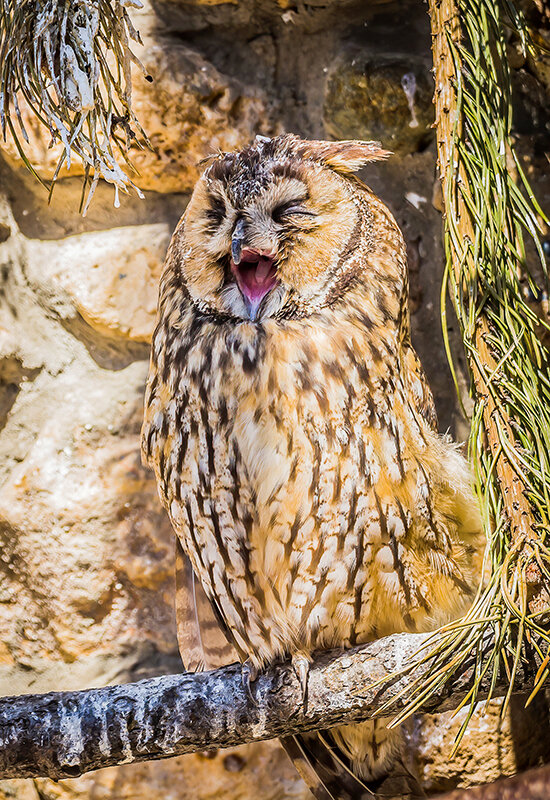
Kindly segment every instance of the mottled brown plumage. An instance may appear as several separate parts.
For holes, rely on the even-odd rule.
[[[294,657],[302,667],[316,649],[347,647],[398,631],[425,631],[458,614],[471,597],[481,544],[481,526],[466,464],[454,445],[436,433],[433,399],[409,337],[405,245],[388,208],[350,172],[386,154],[371,142],[310,142],[288,135],[269,140],[260,137],[246,150],[214,157],[204,171],[173,237],[161,283],[158,323],[154,336],[143,433],[143,458],[155,468],[161,496],[182,546],[239,658],[258,670],[281,658]],[[360,797],[365,783],[381,777],[396,754],[397,739],[379,723],[368,722],[286,742],[318,797]]]

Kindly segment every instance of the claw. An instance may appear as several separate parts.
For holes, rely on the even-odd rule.
[[[308,658],[303,655],[295,654],[292,658],[292,665],[295,673],[300,683],[302,691],[302,702],[305,711],[307,705],[308,683],[308,678],[310,666],[310,662]]]
[[[241,666],[241,676],[242,684],[250,701],[257,706],[257,701],[253,694],[251,684],[258,678],[258,670],[251,662],[248,658]]]

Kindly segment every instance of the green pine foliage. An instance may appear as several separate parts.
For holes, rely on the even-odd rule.
[[[530,650],[540,664],[528,703],[550,674],[550,646],[549,609],[530,602],[533,593],[532,576],[542,599],[550,584],[550,384],[549,320],[542,301],[548,298],[549,276],[539,237],[545,217],[532,192],[513,145],[511,76],[506,54],[507,31],[514,30],[526,51],[532,46],[525,20],[511,0],[459,0],[456,5],[461,29],[461,43],[447,31],[449,67],[457,108],[449,167],[451,177],[445,180],[445,236],[447,261],[442,292],[442,318],[448,354],[452,365],[452,355],[447,333],[446,296],[452,298],[472,376],[473,409],[469,447],[488,540],[484,583],[467,615],[437,631],[418,659],[431,665],[427,678],[416,678],[411,664],[411,683],[402,693],[408,702],[393,724],[403,721],[459,670],[472,669],[470,690],[461,705],[469,708],[456,742],[457,747],[474,710],[481,680],[490,681],[490,696],[498,677],[504,674],[510,687],[501,711],[505,713],[520,660]],[[388,713],[394,703],[392,699],[379,712]],[[534,259],[525,253],[528,240]],[[470,218],[465,226],[462,213]]]

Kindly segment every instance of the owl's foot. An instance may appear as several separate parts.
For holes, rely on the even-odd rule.
[[[253,694],[251,685],[257,678],[259,673],[257,667],[255,667],[249,659],[248,659],[241,664],[241,677],[242,683],[248,697],[254,705],[257,705],[257,701]]]
[[[296,654],[292,658],[292,663],[293,669],[300,683],[302,692],[302,703],[305,711],[307,704],[308,681],[310,662],[304,655]]]

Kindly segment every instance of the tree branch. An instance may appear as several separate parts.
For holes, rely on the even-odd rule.
[[[163,676],[130,684],[75,692],[57,692],[0,699],[0,778],[48,776],[55,779],[75,776],[101,767],[173,756],[207,749],[220,748],[351,722],[371,716],[383,701],[393,697],[410,682],[410,677],[401,675],[383,687],[372,688],[372,684],[412,664],[420,647],[428,640],[430,634],[397,634],[353,650],[322,653],[311,666],[306,707],[302,704],[300,684],[290,664],[279,665],[269,669],[252,684],[250,697],[243,685],[240,665],[232,665],[213,672]],[[430,697],[423,711],[442,711],[456,707],[469,689],[474,660]],[[526,691],[537,666],[523,661],[516,677],[516,692]],[[510,684],[503,674],[493,695],[503,694]],[[415,677],[426,673],[430,667],[428,662],[415,670]],[[488,695],[488,681],[480,687],[480,698]],[[403,706],[403,701],[396,700],[396,710]]]

